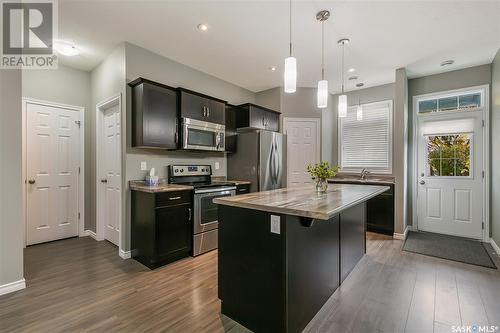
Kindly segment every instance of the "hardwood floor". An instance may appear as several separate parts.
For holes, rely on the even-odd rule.
[[[25,252],[25,275],[28,289],[0,297],[0,332],[239,332],[248,332],[245,328],[219,313],[220,305],[217,296],[217,251],[194,258],[189,258],[153,271],[132,260],[123,260],[118,256],[116,247],[106,242],[96,242],[89,237],[59,241],[27,248]],[[313,332],[451,332],[451,325],[489,325],[500,326],[500,271],[400,251],[403,242],[384,236],[368,234],[367,254],[304,331]],[[500,267],[498,256],[495,263]]]

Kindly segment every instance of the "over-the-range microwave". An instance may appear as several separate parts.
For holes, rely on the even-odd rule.
[[[225,151],[225,125],[202,121],[189,118],[182,118],[181,123],[182,149],[193,150],[221,151]]]

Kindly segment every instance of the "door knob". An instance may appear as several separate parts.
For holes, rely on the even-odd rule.
[[[424,180],[420,180],[419,182],[422,186],[423,184],[424,186],[425,182]]]
[[[109,181],[106,179],[101,179],[101,183],[106,183]]]
[[[28,179],[28,183],[32,185],[35,184],[35,180],[34,179],[30,179],[29,181]]]

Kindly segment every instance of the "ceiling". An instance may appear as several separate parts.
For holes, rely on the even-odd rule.
[[[288,54],[288,1],[198,1],[103,1],[89,0],[85,1],[59,0],[59,38],[72,42],[82,49],[83,53],[77,57],[60,59],[63,64],[90,71],[120,42],[127,41],[184,64],[255,92],[282,85],[284,59]],[[417,77],[491,62],[500,45],[500,1],[299,1],[293,0],[293,52],[298,62],[298,86],[314,87],[321,75],[321,24],[315,20],[316,13],[323,9],[331,10],[331,17],[325,24],[325,55],[326,77],[330,82],[330,92],[340,91],[340,64],[341,50],[337,43],[340,38],[348,37],[352,41],[346,48],[346,69],[353,67],[356,71],[345,76],[357,75],[359,80],[346,80],[347,90],[353,89],[356,82],[364,82],[366,87],[394,82],[395,68],[406,67],[410,77]],[[207,32],[200,32],[196,27],[200,22],[210,26]],[[455,65],[440,67],[441,61],[455,59]],[[268,69],[272,66],[278,67],[275,72]]]

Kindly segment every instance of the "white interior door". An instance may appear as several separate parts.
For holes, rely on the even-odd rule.
[[[312,184],[312,180],[310,176],[306,171],[306,165],[320,162],[320,123],[319,119],[284,118],[284,131],[287,136],[287,187],[298,187],[307,184]]]
[[[26,155],[27,188],[26,201],[27,208],[26,241],[28,245],[76,236],[78,235],[78,179],[79,157],[79,122],[80,112],[63,108],[27,103],[26,108],[27,134]]]
[[[423,116],[419,118],[418,135],[418,185],[418,226],[420,230],[477,239],[482,239],[483,207],[483,138],[482,111],[475,111],[463,115]]]
[[[102,207],[104,220],[104,238],[116,245],[119,246],[119,239],[121,215],[120,203],[121,201],[121,164],[120,160],[121,154],[121,131],[119,105],[115,105],[103,111],[102,134],[103,143],[101,160],[102,170],[102,174],[101,181],[104,198]]]

